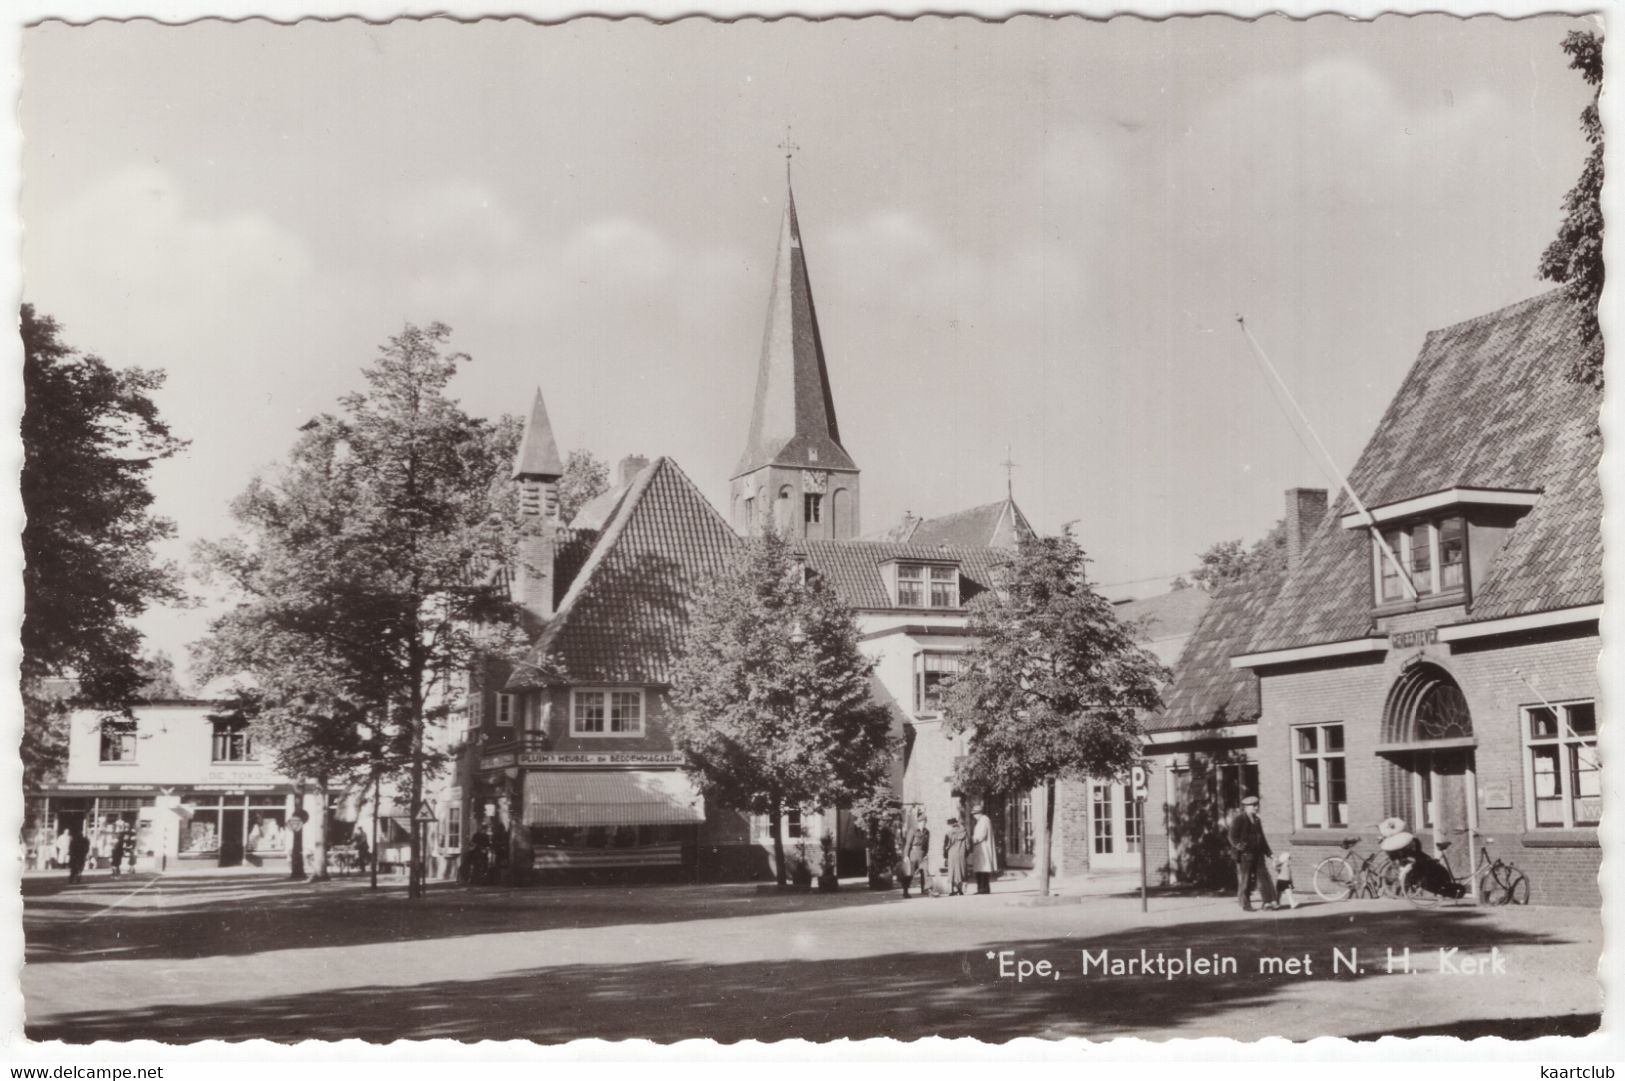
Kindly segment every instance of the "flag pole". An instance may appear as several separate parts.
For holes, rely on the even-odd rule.
[[[1354,504],[1383,555],[1397,571],[1409,599],[1418,600],[1418,592],[1409,574],[1378,528],[1374,517],[1353,489],[1302,409],[1246,323],[1243,316],[1238,315],[1236,320],[1255,353],[1296,414],[1322,455],[1340,486]]]

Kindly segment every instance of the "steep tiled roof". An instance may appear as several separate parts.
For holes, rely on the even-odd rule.
[[[1600,522],[1598,392],[1563,378],[1578,341],[1572,308],[1560,290],[1428,334],[1419,357],[1348,479],[1369,507],[1460,486],[1541,490],[1539,503],[1519,523],[1476,592],[1468,619],[1476,620],[1601,602],[1602,590]],[[1259,652],[1359,637],[1371,630],[1372,612],[1368,533],[1341,528],[1339,517],[1354,510],[1345,496],[1333,507],[1310,538],[1300,563],[1243,652]]]
[[[881,564],[891,560],[958,560],[961,572],[961,603],[966,604],[993,587],[995,567],[1010,555],[1008,551],[984,547],[927,546],[873,541],[832,541],[808,540],[799,543],[798,550],[804,553],[809,569],[826,580],[846,605],[856,608],[894,608],[881,572]]]
[[[564,470],[540,388],[536,389],[530,413],[515,460],[513,476],[562,476]]]
[[[1150,641],[1153,650],[1165,664],[1172,664],[1178,657],[1178,645],[1190,636],[1199,624],[1211,601],[1210,595],[1201,589],[1187,587],[1144,598],[1115,602],[1114,606],[1118,619],[1139,624]],[[1167,655],[1156,646],[1165,642],[1173,642],[1172,655]]]
[[[1232,669],[1230,656],[1244,651],[1248,640],[1276,596],[1285,577],[1284,569],[1264,567],[1246,579],[1226,583],[1215,591],[1174,667],[1174,677],[1163,692],[1164,710],[1143,721],[1148,731],[1227,726],[1256,720],[1260,711],[1258,680],[1252,669]]]
[[[680,651],[694,600],[705,580],[722,571],[741,541],[674,462],[662,457],[643,470],[600,535],[555,615],[529,652],[528,661],[536,663],[549,654],[562,663],[572,681],[657,684],[669,682],[671,666]]]
[[[734,475],[738,476],[772,463],[845,470],[857,468],[842,445],[801,238],[793,193],[788,193],[776,259],[747,444]]]
[[[934,518],[916,520],[908,536],[896,538],[917,545],[992,546],[1013,547],[1021,536],[1033,536],[1033,529],[1013,500],[1006,499]]]

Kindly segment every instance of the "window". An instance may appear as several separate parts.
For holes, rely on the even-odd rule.
[[[900,565],[897,569],[897,604],[902,607],[925,607],[925,567],[918,565]]]
[[[1465,588],[1466,531],[1464,521],[1459,515],[1385,530],[1382,535],[1389,549],[1404,568],[1419,598],[1461,591]],[[1383,553],[1381,546],[1373,542],[1379,603],[1405,601],[1408,595],[1395,562]]]
[[[516,704],[514,695],[500,692],[496,697],[496,715],[495,722],[497,726],[506,727],[512,727],[514,723],[514,717]]]
[[[1125,850],[1129,853],[1138,853],[1141,847],[1143,832],[1143,816],[1141,802],[1134,799],[1130,790],[1125,789],[1123,797]]]
[[[247,722],[240,720],[213,720],[212,757],[213,762],[244,762],[253,760],[253,745]]]
[[[126,718],[106,718],[101,722],[100,735],[100,761],[105,763],[124,762],[134,762],[136,757],[137,721]]]
[[[918,564],[898,564],[897,569],[897,604],[901,607],[959,608],[959,572],[956,566],[930,566]]]
[[[644,735],[643,706],[643,690],[577,689],[572,692],[572,735],[585,736],[637,737]]]
[[[471,729],[480,727],[483,717],[484,693],[479,690],[475,690],[469,694],[468,703],[468,724]]]
[[[822,496],[818,494],[805,494],[803,498],[804,510],[804,523],[813,524],[821,522],[821,508]]]
[[[546,694],[527,695],[524,701],[524,719],[526,732],[532,734],[543,733],[547,731],[551,710]]]
[[[1530,805],[1529,820],[1533,828],[1576,828],[1597,826],[1601,815],[1601,778],[1596,746],[1596,718],[1594,702],[1586,701],[1523,709],[1527,764],[1526,788]]]
[[[938,713],[942,710],[942,695],[948,681],[962,669],[963,659],[961,655],[942,653],[920,653],[915,655],[914,710],[916,715],[928,715]]]
[[[1305,829],[1346,828],[1348,823],[1343,725],[1339,724],[1298,726],[1292,730],[1294,764],[1297,778],[1297,827]]]
[[[1091,810],[1092,836],[1094,853],[1100,855],[1111,855],[1114,850],[1112,822],[1112,806],[1110,785],[1102,783],[1092,783]]]
[[[462,828],[461,807],[460,803],[453,802],[448,805],[444,834],[445,838],[445,847],[455,850],[461,849],[462,843]]]

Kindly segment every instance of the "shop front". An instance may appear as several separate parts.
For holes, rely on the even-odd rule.
[[[298,835],[288,828],[294,791],[288,786],[265,785],[226,790],[210,786],[191,786],[176,809],[181,820],[176,857],[183,862],[207,863],[223,867],[243,865],[257,866],[287,860]]]
[[[528,850],[530,869],[539,872],[661,867],[693,872],[700,830],[705,821],[704,803],[697,789],[683,768],[681,756],[670,752],[533,752],[519,752],[521,850]]]
[[[110,867],[113,852],[122,836],[127,852],[133,839],[136,869],[159,869],[165,854],[158,803],[164,791],[151,785],[49,784],[29,799],[24,833],[26,866],[37,871],[66,866],[68,839],[75,835],[87,836],[91,844],[86,866],[93,870]]]

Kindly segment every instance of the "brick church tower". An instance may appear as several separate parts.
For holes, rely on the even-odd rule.
[[[859,535],[859,469],[841,443],[793,196],[787,185],[787,200],[772,279],[748,442],[730,483],[730,521],[739,533],[751,536],[770,525],[790,539],[852,539]]]
[[[513,477],[519,484],[519,558],[513,582],[514,599],[521,605],[535,629],[553,616],[555,598],[555,559],[561,525],[558,483],[564,470],[541,392],[538,387],[515,461]]]

